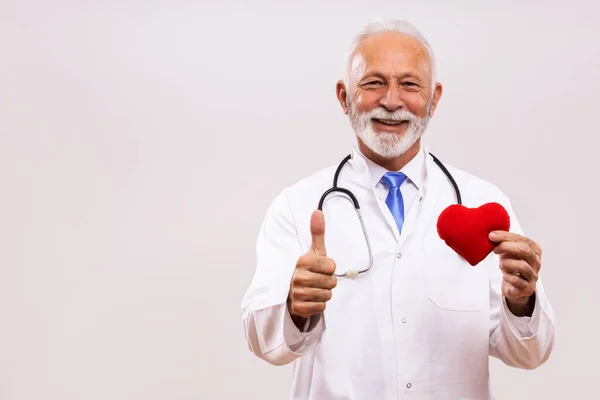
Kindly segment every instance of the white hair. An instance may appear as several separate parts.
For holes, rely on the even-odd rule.
[[[389,32],[407,35],[415,39],[424,46],[428,53],[429,57],[431,73],[431,91],[433,91],[437,82],[437,73],[435,56],[433,50],[423,35],[413,25],[406,21],[393,19],[379,19],[370,22],[363,26],[361,30],[355,35],[350,49],[346,54],[344,77],[344,84],[348,87],[350,81],[354,56],[358,45],[365,39],[372,36]]]

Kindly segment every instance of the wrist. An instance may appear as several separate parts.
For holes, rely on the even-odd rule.
[[[535,304],[535,293],[530,296],[517,299],[512,299],[506,298],[507,305],[509,309],[514,316],[521,317],[530,317],[532,316]]]
[[[295,326],[300,330],[302,330],[306,323],[307,319],[301,316],[294,313],[293,313],[291,305],[292,305],[291,298],[292,297],[288,297],[287,302],[287,306],[288,312]]]

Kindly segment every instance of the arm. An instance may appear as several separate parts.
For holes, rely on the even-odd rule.
[[[242,318],[246,340],[250,350],[258,357],[274,365],[285,365],[313,350],[320,342],[321,336],[325,328],[323,316],[313,316],[297,323],[301,325],[302,330],[298,328],[292,319],[288,307],[288,300],[290,284],[298,259],[305,253],[300,244],[291,210],[286,196],[283,192],[272,203],[263,222],[257,240],[257,266],[251,283],[242,302]]]
[[[490,282],[490,341],[489,345],[490,355],[499,359],[509,366],[525,369],[534,369],[546,362],[550,355],[554,344],[555,333],[554,312],[545,293],[539,273],[535,274],[529,285],[532,295],[517,299],[513,296],[506,296],[511,293],[513,284],[518,283],[515,276],[510,271],[503,267],[504,271],[500,268],[501,256],[494,254]],[[521,228],[513,212],[509,201],[505,200],[504,206],[507,210],[511,218],[511,234],[507,234],[506,238],[528,239],[524,238]],[[515,242],[501,242],[501,245],[510,250],[512,246],[517,249]],[[524,259],[517,262],[510,262],[504,265],[523,266]],[[537,265],[533,270],[541,268],[541,254]]]
[[[499,359],[509,366],[525,369],[534,369],[546,362],[549,357],[554,344],[555,328],[553,311],[544,291],[541,279],[537,280],[533,311],[531,317],[525,316],[518,317],[513,314],[508,307],[506,297],[501,294],[501,276],[490,283],[490,342],[489,347],[490,355]]]

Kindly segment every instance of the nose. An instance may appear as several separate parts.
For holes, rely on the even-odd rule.
[[[400,90],[391,84],[386,91],[384,96],[381,98],[380,103],[381,105],[390,111],[394,111],[399,108],[403,107],[403,102],[400,95]]]

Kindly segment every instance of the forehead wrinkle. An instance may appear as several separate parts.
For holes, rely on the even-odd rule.
[[[387,45],[378,40],[387,35],[393,35],[404,40],[403,44],[407,48],[397,48],[390,50],[411,63],[414,59],[419,69],[418,74],[423,74],[422,79],[424,84],[433,79],[431,61],[429,53],[425,47],[414,38],[408,35],[393,33],[387,33],[374,36],[363,39],[356,47],[352,55],[352,61],[349,67],[350,79],[356,81],[360,80],[360,73],[364,71],[368,62],[370,64],[377,60],[379,52],[384,48],[384,51],[391,51],[386,49]]]

